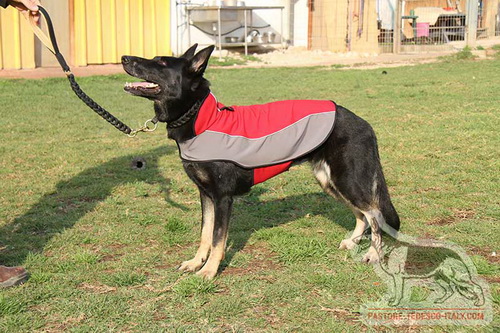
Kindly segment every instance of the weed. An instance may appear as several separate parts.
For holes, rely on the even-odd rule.
[[[447,62],[460,61],[466,61],[473,60],[477,58],[472,52],[471,48],[468,45],[461,50],[452,55],[440,57],[443,61]]]
[[[119,272],[111,274],[105,276],[102,280],[106,285],[114,287],[124,287],[138,285],[143,284],[146,280],[146,276],[132,272]]]
[[[184,279],[177,284],[173,289],[175,293],[183,297],[187,297],[195,295],[210,294],[217,292],[218,288],[214,281],[208,281],[200,277],[196,276],[191,276]]]
[[[17,314],[22,312],[25,311],[26,306],[20,301],[14,298],[10,297],[5,297],[2,295],[0,295],[0,316],[4,316]]]
[[[261,62],[260,58],[256,57],[257,56],[249,55],[227,56],[221,59],[220,59],[215,55],[210,59],[209,64],[212,66],[221,66],[223,67],[239,65],[244,65],[250,62]]]

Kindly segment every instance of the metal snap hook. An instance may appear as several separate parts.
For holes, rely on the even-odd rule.
[[[130,137],[134,137],[140,132],[152,132],[156,130],[158,126],[158,122],[153,118],[146,121],[143,126],[138,129],[134,130],[133,130],[128,134],[126,134]],[[149,127],[149,123],[153,124],[154,126],[151,128]]]
[[[158,126],[158,122],[156,122],[152,119],[150,119],[145,122],[143,127],[145,132],[152,132],[156,130]],[[149,128],[148,123],[150,123],[154,125],[153,128]]]

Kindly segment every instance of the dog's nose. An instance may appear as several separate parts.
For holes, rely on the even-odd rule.
[[[127,64],[131,62],[131,57],[129,56],[122,56],[121,58],[122,64]]]

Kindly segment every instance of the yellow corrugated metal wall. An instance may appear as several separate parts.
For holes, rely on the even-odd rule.
[[[159,55],[171,55],[170,40],[170,0],[74,0],[74,59],[75,65],[99,64],[104,63],[119,63],[121,55],[128,54],[149,58]]]
[[[21,16],[17,10],[9,6],[6,10],[0,10],[0,69],[10,69],[31,68],[35,68],[35,51],[34,36],[30,27],[26,20]]]

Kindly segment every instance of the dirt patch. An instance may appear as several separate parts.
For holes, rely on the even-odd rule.
[[[378,54],[353,52],[343,53],[336,53],[327,51],[309,50],[303,47],[290,47],[286,49],[279,49],[264,53],[255,53],[251,54],[252,58],[257,60],[249,61],[245,65],[220,66],[220,68],[243,68],[247,67],[256,68],[279,67],[297,67],[328,66],[337,69],[348,69],[352,68],[363,69],[371,69],[383,67],[387,68],[413,65],[423,63],[428,63],[438,61],[440,57],[454,53],[454,51],[450,51],[415,54]],[[221,58],[218,51],[214,51],[213,58],[218,57],[223,61],[226,59],[245,59],[241,53],[235,52],[228,52],[223,50]]]
[[[475,255],[479,255],[483,257],[491,263],[498,264],[500,264],[500,257],[497,252],[497,251],[492,250],[491,248],[485,247],[470,246],[468,247],[467,248],[467,253],[473,254]]]
[[[482,278],[486,280],[489,283],[493,283],[500,284],[500,277],[496,276],[489,276],[483,275]]]
[[[116,291],[118,289],[115,287],[111,287],[106,285],[100,284],[94,284],[84,283],[86,282],[79,284],[78,288],[94,293],[101,294],[112,292]]]
[[[337,308],[329,308],[322,306],[320,306],[320,310],[323,311],[330,313],[337,319],[341,320],[345,322],[358,322],[359,320],[360,314],[357,312],[353,312],[348,310]]]
[[[454,210],[452,215],[435,219],[428,222],[427,221],[427,225],[434,225],[441,226],[453,224],[461,221],[473,218],[475,215],[475,211],[471,209],[461,209],[463,210],[456,209],[458,210]]]
[[[252,310],[255,315],[262,318],[266,320],[266,321],[271,327],[275,329],[279,328],[279,326],[281,319],[280,317],[273,308],[266,307],[262,306],[257,306],[252,309]],[[287,306],[284,303],[283,307]]]
[[[106,254],[100,258],[99,262],[103,262],[116,261],[121,257],[124,255],[122,254]]]
[[[42,67],[44,68],[26,69],[19,70],[15,69],[6,69],[0,70],[0,78],[13,78],[36,79],[55,77],[67,77],[60,67]],[[73,74],[77,77],[101,75],[123,74],[124,70],[120,64],[108,64],[104,65],[94,65],[82,67],[72,67]]]
[[[224,274],[240,276],[247,275],[254,273],[259,273],[259,275],[254,279],[265,280],[269,282],[274,282],[274,277],[262,275],[263,272],[270,271],[275,271],[282,270],[283,266],[277,261],[272,251],[263,245],[259,244],[260,245],[247,245],[238,253],[251,255],[252,259],[245,263],[240,267],[234,267],[228,266],[224,268],[223,273]]]
[[[441,191],[441,188],[439,187],[429,187],[427,188],[418,189],[411,192],[414,193],[424,193],[433,192],[437,192]]]

